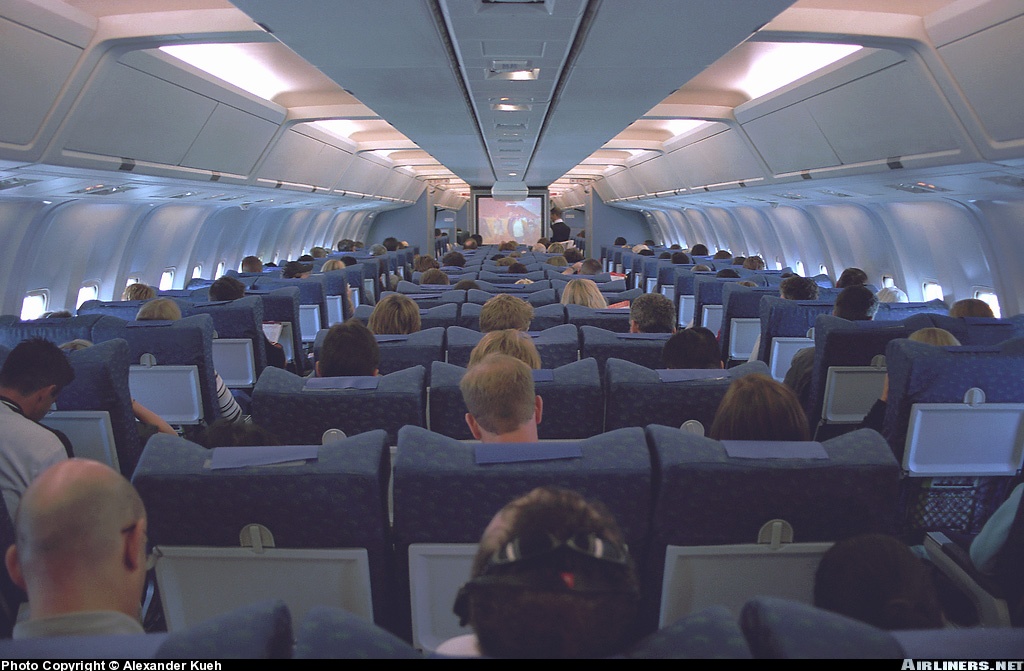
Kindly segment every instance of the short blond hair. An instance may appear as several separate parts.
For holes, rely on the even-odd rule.
[[[344,270],[346,267],[344,263],[339,259],[330,259],[322,265],[321,272],[325,273],[338,270]]]
[[[140,282],[136,282],[126,287],[123,293],[123,300],[129,301],[142,300],[150,300],[156,298],[157,294],[156,290],[150,286]]]
[[[534,316],[534,307],[524,300],[506,293],[501,293],[491,298],[482,306],[480,316],[480,330],[485,333],[492,331],[507,329],[515,329],[521,331],[527,331]]]
[[[368,321],[368,327],[373,333],[378,335],[389,334],[405,335],[419,331],[421,327],[421,320],[418,306],[413,300],[403,294],[393,293],[382,298],[373,309]]]
[[[598,309],[607,307],[607,302],[596,283],[592,280],[588,279],[573,279],[567,283],[562,293],[561,302],[563,305],[574,304]]]
[[[460,389],[468,411],[484,431],[498,435],[512,432],[535,417],[536,403],[533,376],[527,364],[513,357],[503,354],[493,353],[486,356],[478,363],[470,367],[460,382]]]
[[[940,347],[954,347],[961,346],[960,342],[950,331],[940,328],[930,327],[917,330],[909,336],[910,340]]]
[[[149,320],[158,320],[175,321],[181,319],[181,312],[177,303],[170,299],[166,298],[158,298],[147,302],[140,308],[136,316],[136,320],[140,321]]]
[[[503,329],[486,333],[470,354],[469,368],[480,362],[488,355],[494,353],[506,354],[526,363],[533,370],[543,367],[539,353],[530,336],[524,332],[514,329]]]

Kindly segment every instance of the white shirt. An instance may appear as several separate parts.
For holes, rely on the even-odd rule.
[[[84,611],[20,622],[14,626],[12,638],[17,639],[60,636],[132,634],[141,634],[146,633],[138,620],[118,611]]]
[[[0,489],[10,516],[13,520],[22,495],[29,483],[48,467],[67,458],[67,453],[57,436],[47,429],[13,410],[5,403],[0,403]]]

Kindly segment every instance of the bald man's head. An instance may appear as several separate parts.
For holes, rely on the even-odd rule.
[[[31,483],[23,496],[15,518],[16,542],[8,552],[7,565],[13,579],[28,591],[33,618],[81,610],[119,610],[136,616],[145,574],[146,517],[143,503],[132,485],[120,474],[102,463],[84,459],[71,459],[50,467]]]

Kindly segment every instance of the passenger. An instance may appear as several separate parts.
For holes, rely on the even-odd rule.
[[[765,269],[766,267],[765,261],[759,256],[755,255],[747,258],[743,263],[743,268],[755,271],[760,271]]]
[[[504,257],[496,260],[495,263],[498,267],[503,267],[508,268],[517,263],[517,258],[509,256]]]
[[[321,272],[324,273],[340,270],[344,270],[347,266],[341,259],[331,259],[326,261],[321,268]]]
[[[617,247],[624,247],[628,245],[625,237],[619,236],[614,241],[613,245]]]
[[[126,301],[135,301],[139,300],[144,301],[151,300],[157,296],[156,290],[150,286],[140,282],[136,282],[126,287],[123,293],[122,299]]]
[[[571,265],[581,263],[584,259],[583,253],[578,249],[574,247],[567,248],[563,254],[566,259],[567,263]]]
[[[400,244],[397,238],[390,236],[383,240],[381,244],[385,247],[385,249],[389,252],[397,251]]]
[[[871,321],[878,309],[878,302],[873,292],[864,285],[852,285],[842,290],[837,297],[832,315],[852,321]],[[797,351],[792,360],[791,365],[784,378],[784,384],[796,393],[804,407],[808,407],[811,381],[814,363],[814,346]]]
[[[638,254],[642,251],[650,249],[646,244],[637,244],[632,247],[632,251],[634,254]]]
[[[476,240],[469,236],[464,242],[463,247],[464,250],[469,251],[474,250],[478,248],[478,244]]]
[[[736,266],[743,266],[746,261],[746,257],[742,256],[733,257],[731,265]]]
[[[460,590],[454,608],[462,624],[470,624],[475,634],[450,639],[437,649],[439,654],[507,658],[599,658],[614,655],[629,645],[638,611],[639,581],[620,527],[602,504],[587,501],[577,492],[549,487],[537,488],[500,509],[483,533],[469,580]]]
[[[450,285],[450,278],[446,273],[438,268],[432,268],[422,273],[420,280],[420,285]]]
[[[675,265],[682,264],[687,264],[691,263],[690,257],[685,253],[681,251],[678,251],[671,254],[671,263]]]
[[[514,329],[521,331],[528,331],[534,315],[534,308],[528,302],[510,294],[502,293],[488,299],[481,309],[480,316],[480,329],[482,333],[486,333],[497,330]]]
[[[531,249],[534,252],[547,253],[547,246],[541,242],[536,242]]]
[[[206,448],[246,446],[270,446],[284,444],[276,437],[264,428],[254,423],[232,423],[219,418],[212,424],[206,427],[197,438],[197,442]]]
[[[147,573],[146,514],[143,502],[128,480],[106,465],[93,460],[71,459],[48,468],[26,490],[15,519],[16,540],[6,553],[6,565],[13,581],[28,593],[29,619],[14,625],[14,639],[38,637],[113,634],[140,634],[144,632],[138,617]]]
[[[318,246],[314,246],[310,251],[310,255],[315,259],[324,258],[327,256],[327,252],[325,248]]]
[[[513,240],[502,242],[499,246],[499,251],[507,251],[512,252],[517,250],[518,244]]]
[[[862,285],[866,285],[868,281],[868,276],[861,268],[851,267],[845,269],[837,280],[835,286],[837,289],[844,289],[850,286]]]
[[[884,287],[875,294],[880,303],[905,303],[910,301],[906,293],[897,287],[893,286],[894,287]]]
[[[937,591],[928,568],[909,547],[895,538],[884,534],[865,534],[836,542],[824,555],[816,571],[814,587],[814,605],[886,630],[922,629],[943,628],[944,619]]]
[[[672,254],[672,253],[666,250],[658,254],[658,259],[661,260],[671,260]]]
[[[652,257],[655,255],[654,251],[648,248],[645,248],[636,253],[640,256],[648,256]]]
[[[697,243],[692,246],[690,250],[690,256],[708,256],[708,249],[705,244]]]
[[[453,251],[446,254],[442,257],[441,264],[442,267],[456,268],[464,268],[466,263],[465,258],[459,251]]]
[[[810,437],[807,419],[796,395],[787,387],[764,375],[752,374],[735,380],[731,383],[718,408],[709,434],[710,438],[717,440],[808,441]]]
[[[973,298],[959,300],[955,302],[949,311],[949,316],[959,318],[969,317],[974,318],[994,318],[994,314],[990,306],[982,300]]]
[[[391,334],[406,335],[420,331],[421,325],[421,320],[418,306],[413,300],[403,294],[393,293],[382,298],[373,309],[368,321],[368,329],[377,335]]]
[[[542,420],[542,398],[535,394],[533,377],[530,367],[519,359],[503,354],[488,354],[469,368],[459,384],[468,411],[465,417],[468,426],[474,438],[486,443],[533,443],[538,441],[537,426]]]
[[[589,258],[583,261],[578,270],[578,274],[583,275],[599,275],[602,271],[602,266],[600,260]]]
[[[960,341],[951,333],[945,329],[930,327],[913,332],[907,339],[939,347],[953,347],[961,345]],[[889,389],[889,378],[887,374],[884,379],[883,389],[879,399],[874,404],[860,425],[860,428],[869,428],[881,432],[883,427],[885,415],[887,411],[887,401]]]
[[[438,261],[431,256],[427,255],[415,255],[413,262],[413,271],[422,273],[430,269],[441,267]]]
[[[472,289],[480,289],[480,288],[476,281],[469,279],[463,279],[458,282],[452,287],[455,290],[460,290],[464,291]]]
[[[551,228],[551,242],[564,242],[570,240],[570,228],[563,220],[561,211],[557,208],[552,208],[550,212]]]
[[[758,286],[755,282],[748,280],[745,280],[738,282],[737,285],[746,287],[755,288]]]
[[[383,256],[387,254],[387,248],[380,244],[375,244],[370,247],[370,252],[371,256],[375,257],[379,256]]]
[[[739,273],[735,270],[731,268],[726,268],[717,272],[716,275],[717,278],[724,278],[737,279],[740,277]]]
[[[780,297],[787,300],[804,301],[810,301],[817,300],[819,296],[819,287],[812,279],[803,277],[796,275],[792,275],[782,280],[780,284]]]
[[[258,257],[250,255],[243,258],[240,267],[242,273],[262,273],[264,265]]]
[[[547,252],[551,254],[563,254],[566,250],[565,246],[559,242],[554,242],[548,247]]]
[[[727,260],[732,259],[732,254],[729,250],[720,249],[713,255],[713,259],[718,260]]]
[[[286,279],[304,279],[310,276],[313,268],[313,264],[309,262],[297,261],[290,261],[285,264],[282,277]]]
[[[555,256],[547,259],[546,264],[556,267],[564,268],[568,266],[568,264],[564,256]]]
[[[379,347],[372,332],[357,319],[351,318],[343,323],[332,326],[323,341],[315,367],[316,377],[377,376],[380,357]]]
[[[691,269],[695,272],[709,272],[712,270],[709,266],[702,264],[697,264]]]
[[[350,239],[340,239],[337,244],[337,251],[342,252],[349,252],[353,251],[353,247],[354,241]]]
[[[663,365],[668,369],[720,369],[724,368],[717,338],[709,329],[702,327],[692,327],[675,332],[666,342],[662,354]]]
[[[532,284],[533,280],[524,277],[515,281],[514,284],[519,285],[525,285]]]
[[[639,296],[632,301],[630,308],[630,333],[673,333],[675,329],[675,309],[671,300],[661,294],[653,293],[647,293]]]
[[[607,302],[596,283],[588,279],[573,279],[567,283],[562,293],[561,302],[564,305],[574,304],[596,309],[602,309],[607,307]]]
[[[1005,554],[1012,524],[1018,515],[1024,493],[1024,484],[1018,484],[1009,496],[989,518],[985,523],[980,532],[970,545],[970,558],[977,570],[985,574],[996,576],[1004,566],[1016,575],[1017,588],[1018,594],[1024,587],[1020,587],[1019,574],[1019,564],[1013,565]],[[1019,601],[1019,593],[1016,611],[1024,607]],[[1015,548],[1018,553],[1024,548]]]
[[[62,390],[74,380],[75,374],[65,354],[54,344],[39,337],[20,342],[12,349],[0,369],[0,456],[0,489],[9,515],[13,517],[23,494],[31,482],[48,467],[71,456],[68,446],[52,431],[39,423],[46,415]]]
[[[527,266],[520,262],[516,262],[508,267],[508,274],[527,274],[528,272]]]
[[[160,321],[176,321],[181,319],[181,313],[177,303],[170,299],[164,298],[158,298],[145,303],[139,310],[136,316],[137,321],[155,320]],[[214,371],[218,407],[221,416],[228,421],[235,422],[250,421],[249,417],[243,414],[242,410],[219,374]]]
[[[486,333],[472,350],[468,367],[471,367],[483,360],[487,355],[495,353],[504,354],[524,362],[532,369],[536,370],[543,368],[539,353],[530,336],[522,331],[514,329],[504,329]]]

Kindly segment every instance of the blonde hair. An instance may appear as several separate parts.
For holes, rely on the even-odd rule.
[[[136,316],[136,320],[140,321],[149,320],[158,320],[175,321],[181,319],[181,312],[179,306],[173,300],[166,298],[158,298],[147,302],[140,308]]]
[[[470,354],[469,367],[481,362],[487,355],[495,353],[509,355],[525,363],[532,369],[540,369],[542,365],[540,355],[530,336],[521,331],[513,329],[503,329],[486,333]]]
[[[467,370],[460,383],[460,389],[468,411],[482,428],[492,434],[504,434],[512,432],[534,417],[536,400],[532,372],[524,362],[507,355],[495,353],[488,355]]]
[[[553,266],[558,267],[567,267],[568,263],[564,256],[556,256],[547,259],[546,263]]]
[[[721,440],[808,441],[810,434],[807,418],[796,395],[791,389],[767,376],[758,374],[752,374],[737,379],[731,383],[718,408],[708,437]]]
[[[982,318],[993,318],[994,314],[990,306],[982,300],[973,298],[959,300],[955,302],[949,311],[949,316],[957,318],[969,317]]]
[[[598,309],[607,307],[607,302],[594,281],[589,279],[573,279],[567,283],[562,293],[561,302],[563,305],[574,304]]]
[[[339,259],[331,259],[326,262],[322,265],[321,272],[327,272],[345,269],[345,264]]]
[[[514,257],[509,256],[502,258],[495,261],[495,265],[499,267],[509,267],[515,264],[518,260]]]
[[[413,300],[402,294],[389,294],[381,299],[374,308],[368,321],[368,328],[375,334],[390,334],[405,335],[419,331],[421,327],[421,320],[418,306]]]
[[[523,278],[518,280],[513,284],[521,285],[525,285],[532,284],[533,282],[534,281],[528,278]]]
[[[510,294],[502,293],[491,298],[481,307],[480,318],[480,331],[486,333],[492,331],[507,329],[515,329],[521,331],[528,330],[534,314],[534,308],[528,302]]]
[[[122,299],[127,301],[142,300],[150,300],[156,298],[157,294],[153,287],[140,282],[136,282],[126,287],[123,293]]]
[[[563,254],[566,249],[564,245],[556,242],[551,244],[547,249],[547,253],[552,253]]]
[[[945,329],[933,327],[918,330],[912,333],[909,337],[910,340],[940,347],[961,346],[960,341],[951,333]]]

